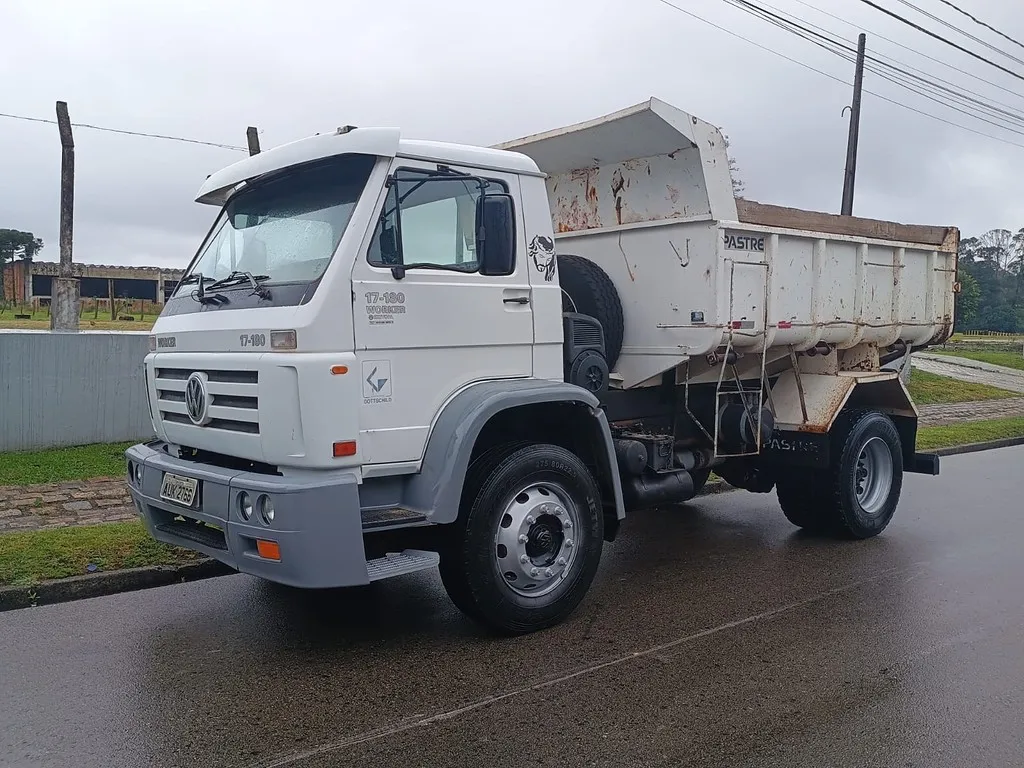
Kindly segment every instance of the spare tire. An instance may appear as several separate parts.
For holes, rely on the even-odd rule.
[[[559,281],[563,292],[562,299],[563,311],[588,315],[598,320],[603,328],[608,369],[613,370],[618,360],[623,343],[624,325],[622,305],[615,286],[604,270],[591,261],[575,255],[559,254],[557,258]]]

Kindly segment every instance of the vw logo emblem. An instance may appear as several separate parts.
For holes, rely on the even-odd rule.
[[[203,372],[194,372],[189,377],[187,381],[184,395],[186,410],[191,421],[197,425],[203,425],[209,421],[209,396],[207,388],[207,375]]]

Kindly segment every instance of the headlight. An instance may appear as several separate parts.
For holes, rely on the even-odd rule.
[[[272,501],[269,496],[261,495],[258,500],[259,513],[262,521],[265,525],[269,525],[273,522],[275,513]]]
[[[134,469],[134,478],[137,486],[141,487],[142,483],[143,467],[139,464],[135,464]]]
[[[251,498],[246,492],[241,492],[238,498],[238,509],[241,516],[246,521],[250,519],[253,511],[253,506]]]

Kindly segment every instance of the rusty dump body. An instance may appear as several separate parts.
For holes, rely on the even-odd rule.
[[[604,117],[500,145],[532,157],[545,174],[552,221],[560,253],[575,253],[599,264],[614,281],[625,309],[624,349],[615,369],[625,388],[655,383],[663,372],[726,346],[778,358],[825,345],[841,350],[861,346],[918,348],[943,341],[951,334],[958,231],[955,227],[910,225],[780,207],[734,198],[725,139],[715,126],[655,99]]]

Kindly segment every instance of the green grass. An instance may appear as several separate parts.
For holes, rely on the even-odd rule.
[[[968,422],[939,426],[918,428],[916,445],[918,450],[931,450],[947,447],[1017,437],[1024,437],[1024,416],[1010,418]]]
[[[980,362],[1012,368],[1024,371],[1024,355],[1021,351],[1009,352],[983,351],[960,351],[937,349],[931,350],[938,354],[966,358]]]
[[[132,443],[100,444],[28,452],[0,453],[0,485],[24,485],[41,483],[62,482],[109,476],[122,476],[126,470],[124,452]]]
[[[144,320],[127,321],[121,320],[111,322],[109,313],[102,310],[94,317],[94,312],[86,310],[80,318],[80,328],[84,330],[120,330],[147,331],[151,329],[156,317],[156,313],[151,311],[147,313]],[[0,310],[0,329],[43,330],[48,330],[50,326],[49,313],[43,310],[34,312],[18,310],[16,314],[30,314],[32,319],[15,319],[15,309]]]
[[[40,581],[63,578],[87,573],[89,564],[95,565],[100,572],[154,565],[170,565],[192,562],[202,557],[198,554],[158,542],[151,538],[141,522],[134,521],[26,532],[12,532],[0,534],[0,586],[33,584]]]
[[[912,368],[908,388],[915,403],[919,405],[928,405],[999,399],[1019,396],[1018,393],[983,384],[962,381]]]

